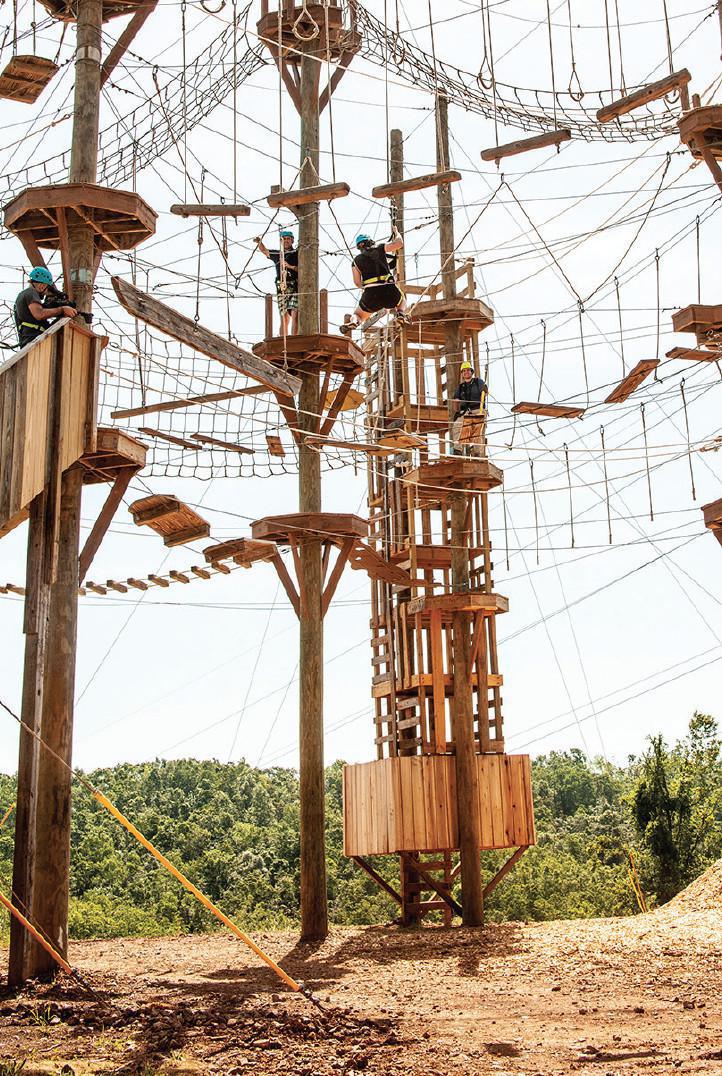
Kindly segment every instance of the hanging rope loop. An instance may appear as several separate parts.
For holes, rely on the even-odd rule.
[[[204,11],[211,14],[219,14],[221,10],[225,7],[226,0],[220,0],[218,8],[213,8],[208,5],[207,0],[200,0],[200,4]]]
[[[304,42],[310,42],[316,39],[320,34],[320,27],[307,8],[307,0],[303,0],[301,11],[292,26],[292,31],[297,40]],[[311,26],[310,32],[306,35],[299,28],[310,22]]]

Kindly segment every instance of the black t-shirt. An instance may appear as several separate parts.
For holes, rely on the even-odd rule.
[[[17,327],[23,322],[45,325],[44,321],[39,323],[30,310],[30,303],[36,303],[43,306],[43,299],[39,292],[31,285],[18,294],[14,307],[14,315]]]
[[[464,413],[468,411],[481,409],[482,403],[482,398],[485,398],[488,390],[485,382],[480,378],[474,377],[468,382],[461,381],[455,393],[454,398],[460,401],[460,413]]]
[[[363,250],[354,258],[353,262],[359,270],[363,281],[370,280],[380,277],[387,277],[392,275],[392,268],[389,261],[389,257],[385,250],[385,244],[380,243],[367,250]]]
[[[297,290],[298,286],[298,250],[292,249],[283,251],[286,274],[286,287],[291,290]],[[281,277],[281,252],[278,250],[269,250],[268,255],[273,262],[276,268],[276,281],[280,283]]]

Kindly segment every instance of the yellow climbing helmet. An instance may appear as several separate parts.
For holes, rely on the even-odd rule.
[[[463,360],[460,367],[461,371],[466,370],[473,370],[473,364],[468,360]]]

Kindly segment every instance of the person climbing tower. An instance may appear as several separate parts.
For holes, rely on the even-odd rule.
[[[32,268],[29,274],[30,285],[18,294],[14,306],[14,317],[18,333],[20,347],[24,347],[43,333],[49,327],[50,320],[61,317],[75,318],[77,310],[72,306],[61,303],[57,305],[45,305],[46,297],[53,284],[53,276],[47,268],[41,266]]]
[[[340,327],[343,333],[349,334],[375,313],[387,309],[393,311],[397,319],[407,321],[405,311],[406,303],[404,295],[396,284],[394,273],[396,260],[394,256],[403,246],[403,237],[394,225],[390,241],[376,244],[367,234],[359,234],[356,238],[356,246],[359,251],[352,263],[353,280],[357,287],[363,290],[353,319]]]
[[[277,250],[267,248],[260,237],[255,237],[254,241],[261,253],[272,261],[276,268],[276,283],[277,301],[281,320],[280,335],[298,334],[298,250],[294,248],[294,236],[292,230],[284,229],[280,233],[281,248]]]
[[[453,451],[458,454],[469,454],[475,456],[485,456],[485,433],[487,410],[488,388],[483,378],[475,376],[471,361],[463,360],[460,367],[460,383],[454,395],[454,419],[451,432]]]

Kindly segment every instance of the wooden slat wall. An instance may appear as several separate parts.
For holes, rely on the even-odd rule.
[[[0,373],[0,536],[12,529],[26,518],[28,505],[44,488],[48,472],[48,440],[51,400],[51,375],[58,355],[62,355],[61,401],[61,423],[59,457],[63,470],[72,465],[87,451],[93,451],[96,432],[96,395],[100,338],[67,324],[56,331],[49,331],[21,353],[17,361],[9,360]]]
[[[370,855],[409,851],[428,851],[459,848],[454,759],[451,755],[402,756],[344,767],[344,849],[346,855]],[[481,849],[493,849],[535,844],[535,834],[530,761],[527,755],[486,754],[477,757],[479,773],[479,808]]]

